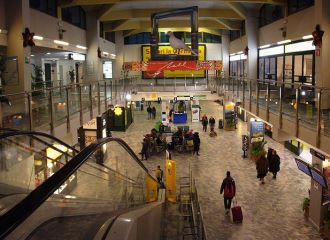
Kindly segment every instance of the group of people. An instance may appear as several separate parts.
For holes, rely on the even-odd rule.
[[[154,128],[153,128],[150,133],[145,135],[142,142],[142,148],[140,154],[142,155],[141,159],[146,161],[154,149],[155,148],[158,146],[160,146],[164,145],[164,140],[160,138],[162,138],[161,134]]]
[[[215,136],[217,135],[215,131],[214,132],[215,124],[215,118],[212,116],[208,119],[205,113],[202,118],[202,124],[204,133],[205,132],[207,132],[207,127],[209,123],[210,127],[210,136]]]
[[[264,177],[266,176],[268,172],[271,172],[273,175],[273,179],[276,179],[277,175],[277,174],[280,170],[280,158],[277,153],[275,149],[269,148],[267,153],[267,157],[263,156],[257,159],[256,164],[257,176],[263,185],[265,183],[264,181]]]
[[[266,173],[271,172],[273,176],[273,179],[276,179],[277,175],[277,174],[280,170],[280,158],[275,149],[269,148],[268,150],[267,157],[264,156],[258,159],[256,163],[257,173],[257,179],[258,177],[263,185],[264,183],[264,177],[268,174]],[[234,180],[231,176],[231,175],[230,171],[227,171],[226,176],[223,180],[223,181],[220,188],[220,194],[223,194],[225,211],[226,215],[228,215],[230,211],[231,203],[236,194],[236,185]]]
[[[156,117],[156,110],[155,106],[151,107],[150,104],[147,108],[147,114],[148,114],[147,116],[148,120],[151,119],[155,119]]]
[[[190,146],[191,144],[193,147],[193,155],[195,155],[199,156],[200,143],[201,141],[200,140],[199,133],[197,132],[193,132],[193,130],[191,129],[185,132],[180,128],[178,128],[178,129],[172,136],[172,142],[170,147],[169,145],[169,149],[173,149],[175,145],[183,145],[185,144]]]

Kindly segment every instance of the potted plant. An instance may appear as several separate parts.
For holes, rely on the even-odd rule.
[[[43,73],[44,73],[41,66],[40,66],[33,64],[32,63],[33,69],[33,73],[35,74],[31,74],[31,77],[33,81],[32,86],[35,89],[39,89],[43,87]]]
[[[251,159],[255,161],[257,161],[261,156],[265,156],[266,155],[266,151],[264,149],[265,142],[253,142],[251,145]]]
[[[310,202],[310,198],[306,197],[305,196],[302,206],[302,210],[304,211],[304,215],[307,219],[309,216],[309,212]]]
[[[71,83],[74,83],[75,77],[75,73],[74,69],[70,70],[69,69],[69,73],[68,71]]]

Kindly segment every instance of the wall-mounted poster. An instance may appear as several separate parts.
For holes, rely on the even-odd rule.
[[[104,79],[111,79],[113,77],[112,70],[112,61],[104,61],[103,64],[103,73]]]
[[[251,143],[255,142],[259,142],[264,141],[264,137],[265,127],[264,122],[260,121],[251,121],[250,124],[250,135]]]
[[[192,105],[191,111],[192,113],[192,122],[199,122],[200,120],[200,110],[199,105]]]

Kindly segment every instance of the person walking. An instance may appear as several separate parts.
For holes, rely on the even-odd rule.
[[[193,154],[194,156],[196,152],[197,156],[201,155],[199,154],[200,144],[200,139],[198,131],[197,133],[196,131],[193,135]]]
[[[206,132],[207,131],[208,119],[205,113],[202,118],[203,131]]]
[[[142,160],[147,160],[149,154],[148,151],[149,146],[148,142],[146,138],[144,138],[142,144],[142,148],[141,152],[142,156],[141,160],[144,161]]]
[[[156,177],[159,184],[162,183],[163,173],[163,171],[160,167],[160,165],[158,165],[156,171]]]
[[[214,131],[215,123],[215,119],[212,115],[209,120],[210,127],[210,131],[213,132]]]
[[[152,108],[152,114],[154,120],[156,117],[156,109],[154,105]]]
[[[227,216],[229,214],[232,200],[234,197],[236,193],[236,188],[234,179],[231,176],[230,171],[227,171],[226,176],[221,185],[220,192],[220,194],[223,194],[224,200],[224,205],[226,213]]]
[[[277,174],[280,170],[280,158],[277,154],[277,153],[273,148],[270,156],[268,160],[269,162],[269,173],[270,171],[273,175],[273,179],[276,179]]]
[[[264,183],[264,178],[267,174],[268,170],[268,161],[266,157],[265,156],[261,156],[258,160],[257,158],[256,164],[257,176],[263,185],[265,182]]]
[[[151,119],[152,110],[150,106],[150,104],[147,108],[148,120]]]

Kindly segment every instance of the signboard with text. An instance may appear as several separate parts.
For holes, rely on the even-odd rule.
[[[265,131],[264,122],[260,121],[251,121],[250,124],[250,133],[251,143],[256,142],[260,142],[264,140],[264,133]]]

